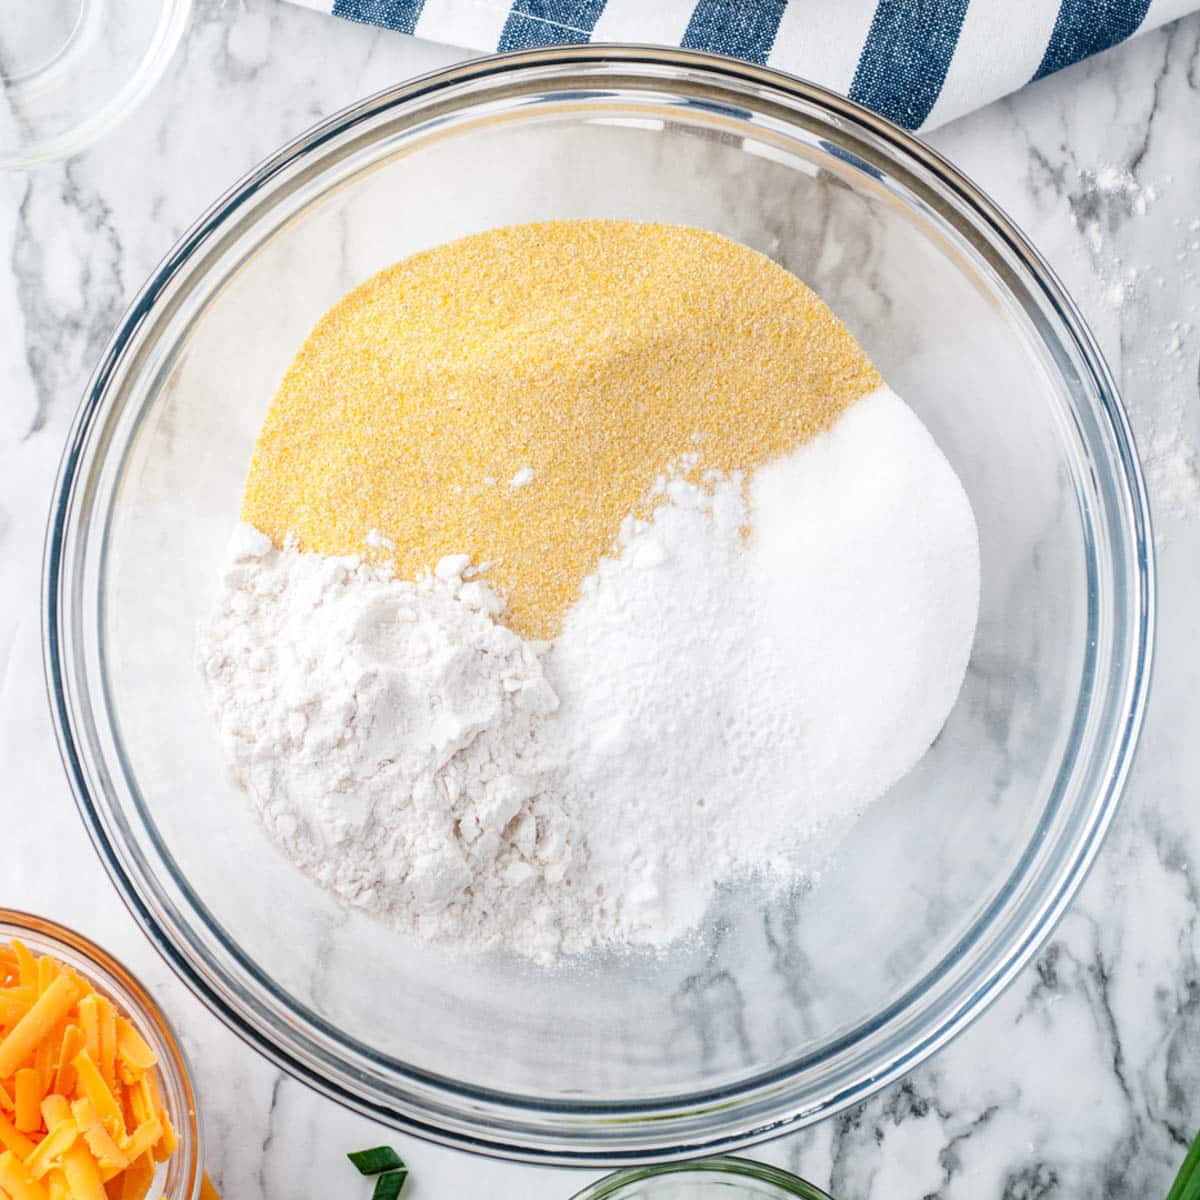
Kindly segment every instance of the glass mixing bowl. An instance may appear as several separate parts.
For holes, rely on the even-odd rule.
[[[69,966],[115,1003],[121,1013],[126,1014],[154,1051],[158,1060],[157,1073],[164,1103],[178,1139],[178,1148],[157,1170],[151,1195],[168,1200],[199,1200],[203,1175],[202,1138],[187,1059],[170,1025],[140,982],[108,953],[73,930],[32,914],[0,907],[0,946],[18,939],[37,955],[48,955]]]
[[[86,823],[117,885],[148,934],[195,992],[256,1048],[329,1095],[385,1121],[451,1144],[527,1159],[603,1163],[689,1155],[748,1143],[846,1107],[915,1066],[983,1010],[1047,936],[1092,862],[1125,780],[1146,700],[1153,580],[1145,494],[1114,385],[1078,313],[1046,266],[1001,212],[936,154],[889,123],[830,93],[755,66],[665,49],[573,47],[471,62],[395,88],[319,124],[243,180],[179,242],[133,304],[91,382],[69,441],[49,527],[45,585],[47,673],[65,762]],[[821,293],[936,437],[970,493],[982,542],[982,604],[974,651],[959,701],[931,751],[854,829],[818,883],[780,903],[739,887],[719,896],[697,941],[663,955],[600,955],[551,972],[499,956],[457,959],[402,938],[317,889],[273,848],[225,771],[194,657],[195,627],[208,608],[260,420],[282,372],[317,318],[343,293],[386,264],[435,243],[508,222],[605,216],[703,225],[766,252]]]

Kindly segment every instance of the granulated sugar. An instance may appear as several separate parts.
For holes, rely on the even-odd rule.
[[[818,867],[849,823],[917,762],[943,724],[962,683],[978,608],[979,566],[975,524],[963,489],[923,425],[894,394],[885,389],[849,408],[832,431],[754,475],[745,502],[735,480],[717,485],[708,496],[685,484],[666,485],[672,502],[625,536],[621,555],[604,561],[569,614],[549,659],[549,674],[561,702],[547,729],[561,745],[572,795],[590,848],[591,873],[615,900],[622,937],[653,942],[678,934],[699,920],[717,882],[758,874],[784,883]],[[752,533],[743,547],[741,528],[749,516]]]
[[[884,388],[850,407],[830,430],[746,476],[676,461],[584,581],[553,643],[527,641],[499,621],[503,601],[465,552],[449,555],[417,582],[394,578],[388,566],[276,547],[247,526],[235,538],[201,654],[228,757],[276,843],[319,883],[402,930],[457,948],[500,947],[544,961],[604,944],[661,946],[695,927],[718,886],[750,877],[784,886],[818,867],[841,831],[921,757],[943,724],[962,683],[978,607],[979,565],[975,526],[964,491],[927,431],[900,400]],[[503,490],[517,498],[536,488],[538,475],[519,486],[514,465]]]

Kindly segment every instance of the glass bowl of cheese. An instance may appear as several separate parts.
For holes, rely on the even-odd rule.
[[[0,1080],[6,1091],[0,1102],[0,1190],[28,1196],[57,1195],[65,1183],[72,1196],[163,1197],[167,1200],[203,1200],[205,1193],[200,1127],[188,1064],[172,1028],[140,982],[103,949],[71,929],[32,914],[0,908]]]

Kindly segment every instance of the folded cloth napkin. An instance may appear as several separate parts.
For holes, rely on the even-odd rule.
[[[708,50],[772,66],[831,88],[912,129],[929,129],[1079,60],[1200,7],[1200,0],[293,0],[316,9],[437,42],[477,50],[502,51],[587,42],[647,43]]]

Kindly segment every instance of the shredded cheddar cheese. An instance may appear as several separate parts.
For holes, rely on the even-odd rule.
[[[128,1018],[121,1014],[114,1003],[69,967],[49,956],[36,956],[19,941],[0,947],[0,1200],[144,1200],[152,1186],[157,1166],[173,1153],[178,1143],[156,1079],[157,1055]]]

